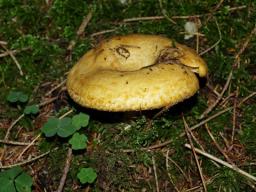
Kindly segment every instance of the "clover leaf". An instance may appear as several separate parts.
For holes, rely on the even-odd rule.
[[[82,184],[91,183],[93,183],[97,177],[97,174],[93,168],[81,168],[78,174],[77,173],[77,178],[79,179]]]
[[[64,119],[60,119],[59,122],[59,126],[57,131],[57,135],[61,137],[67,137],[73,134],[76,130],[75,126],[73,124],[72,126],[72,122],[71,118],[62,118]]]
[[[72,122],[71,118],[66,117],[68,118],[59,119],[54,117],[50,117],[46,123],[45,123],[41,129],[41,131],[47,136],[45,137],[50,137],[56,135],[56,134],[61,137],[67,137],[71,135],[76,131],[76,127],[72,124]]]
[[[11,102],[12,103],[20,102],[24,103],[28,101],[28,95],[23,93],[24,92],[16,91],[10,91],[7,97],[7,101]]]
[[[24,114],[28,115],[29,114],[37,114],[39,111],[39,106],[37,105],[29,105],[31,106],[26,106],[24,110]]]
[[[22,172],[22,171],[21,167],[14,167],[12,168],[2,172],[0,172],[0,178],[3,177],[4,177],[8,178],[13,179]]]
[[[31,176],[24,172],[22,174],[18,176],[15,180],[15,185],[18,192],[31,192],[31,188],[33,183]]]
[[[78,130],[82,127],[86,127],[89,123],[89,115],[82,113],[80,113],[72,117],[72,123],[76,128],[76,130]]]
[[[1,177],[0,178],[0,183],[1,189],[0,187],[0,192],[16,192],[15,185],[13,184],[13,180],[9,178]]]
[[[33,183],[32,180],[31,176],[24,172],[23,171],[21,168],[22,167],[14,167],[12,168],[7,170],[0,173],[0,192],[31,192],[31,188]]]
[[[85,149],[87,147],[87,143],[88,139],[84,134],[75,133],[69,141],[69,142],[72,146],[72,149],[75,150]]]

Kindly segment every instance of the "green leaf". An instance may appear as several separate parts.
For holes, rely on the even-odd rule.
[[[16,167],[14,167],[10,169],[6,170],[2,172],[0,172],[0,177],[5,177],[10,179],[13,180],[22,172],[22,168],[18,166]]]
[[[57,133],[60,137],[67,137],[73,134],[76,130],[75,126],[71,124],[73,123],[72,122],[71,118],[64,118],[59,120],[59,124],[58,128]]]
[[[14,167],[10,169],[6,170],[2,172],[0,172],[0,192],[16,192],[16,188],[15,187],[14,182],[16,182],[16,180],[20,180],[18,178],[24,174],[28,175],[27,174],[23,172],[23,170],[18,166],[19,167]],[[19,191],[18,189],[18,192],[22,192],[24,191]]]
[[[0,177],[0,186],[1,186],[0,188],[0,192],[16,192],[15,186],[14,185],[13,180],[12,180],[9,178],[4,177]]]
[[[69,141],[69,142],[72,146],[72,149],[75,150],[85,149],[87,147],[87,143],[88,139],[84,134],[75,133]]]
[[[22,174],[18,176],[15,180],[15,184],[18,192],[31,192],[31,188],[33,183],[31,176],[24,172]]]
[[[23,103],[27,102],[28,100],[28,95],[25,94],[21,92],[19,96],[18,102],[19,101]]]
[[[20,102],[24,103],[28,101],[28,95],[23,93],[19,91],[10,91],[7,97],[7,101],[12,102],[10,103]]]
[[[73,134],[76,130],[75,126],[70,122],[72,122],[71,118],[67,118],[59,119],[54,117],[50,117],[46,123],[45,123],[41,129],[41,131],[47,136],[45,137],[50,137],[56,135],[56,134],[61,137],[67,137]]]
[[[76,127],[76,130],[78,130],[82,127],[86,127],[89,123],[89,115],[82,113],[80,113],[78,114],[74,116],[73,116],[72,120],[72,124]]]
[[[89,183],[93,183],[97,177],[97,175],[94,169],[92,168],[81,168],[78,174],[77,173],[77,178],[79,179],[82,184]]]
[[[45,123],[41,129],[42,132],[44,133],[46,137],[50,137],[55,135],[57,132],[57,128],[59,124],[59,119],[54,117],[50,117],[46,123]]]
[[[26,106],[24,110],[24,114],[28,115],[29,114],[37,114],[39,111],[39,106],[37,105],[29,105],[31,106]]]

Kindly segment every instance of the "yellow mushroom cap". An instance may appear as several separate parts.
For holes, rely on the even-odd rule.
[[[95,48],[88,51],[71,70],[68,76],[67,83],[67,89],[71,97],[78,103],[83,106],[100,110],[109,111],[120,111],[143,110],[159,108],[173,105],[195,94],[199,88],[198,80],[196,76],[193,72],[198,72],[200,76],[205,76],[207,72],[207,68],[205,63],[194,51],[187,47],[162,36],[134,34],[135,35],[118,36],[102,42]]]

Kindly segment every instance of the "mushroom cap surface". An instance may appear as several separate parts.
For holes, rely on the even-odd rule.
[[[67,89],[71,97],[79,104],[86,107],[106,111],[120,111],[145,110],[159,108],[166,106],[170,106],[182,101],[194,95],[199,88],[198,80],[194,72],[198,73],[200,77],[207,75],[207,67],[204,61],[191,49],[186,46],[177,43],[172,40],[161,36],[151,35],[134,34],[134,35],[119,36],[103,41],[95,48],[88,51],[73,67],[69,73],[67,81]]]

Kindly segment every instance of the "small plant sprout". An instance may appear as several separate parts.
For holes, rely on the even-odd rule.
[[[82,184],[90,183],[88,184],[90,184],[94,182],[97,177],[97,174],[93,168],[81,168],[78,174],[77,173],[77,178],[79,179]]]
[[[87,147],[87,143],[88,139],[86,136],[87,135],[76,133],[74,133],[72,137],[69,141],[69,144],[71,144],[73,150],[78,150],[85,149]]]
[[[11,102],[9,103],[14,103],[19,102],[24,103],[28,101],[28,95],[23,93],[24,92],[16,91],[10,91],[8,95],[7,96],[7,101]]]
[[[35,104],[33,105],[26,106],[23,112],[25,115],[30,115],[28,114],[34,115],[38,114],[39,110],[39,106]]]
[[[10,91],[6,98],[8,102],[13,103],[17,103],[19,105],[20,103],[24,103],[28,102],[28,98],[30,97],[26,94],[20,91]],[[34,105],[29,105],[24,108],[23,113],[26,115],[37,115],[35,114],[39,113],[39,106],[36,104],[32,104]]]
[[[80,113],[72,117],[72,123],[76,128],[76,130],[78,130],[82,127],[86,127],[89,123],[89,115],[82,113]]]

